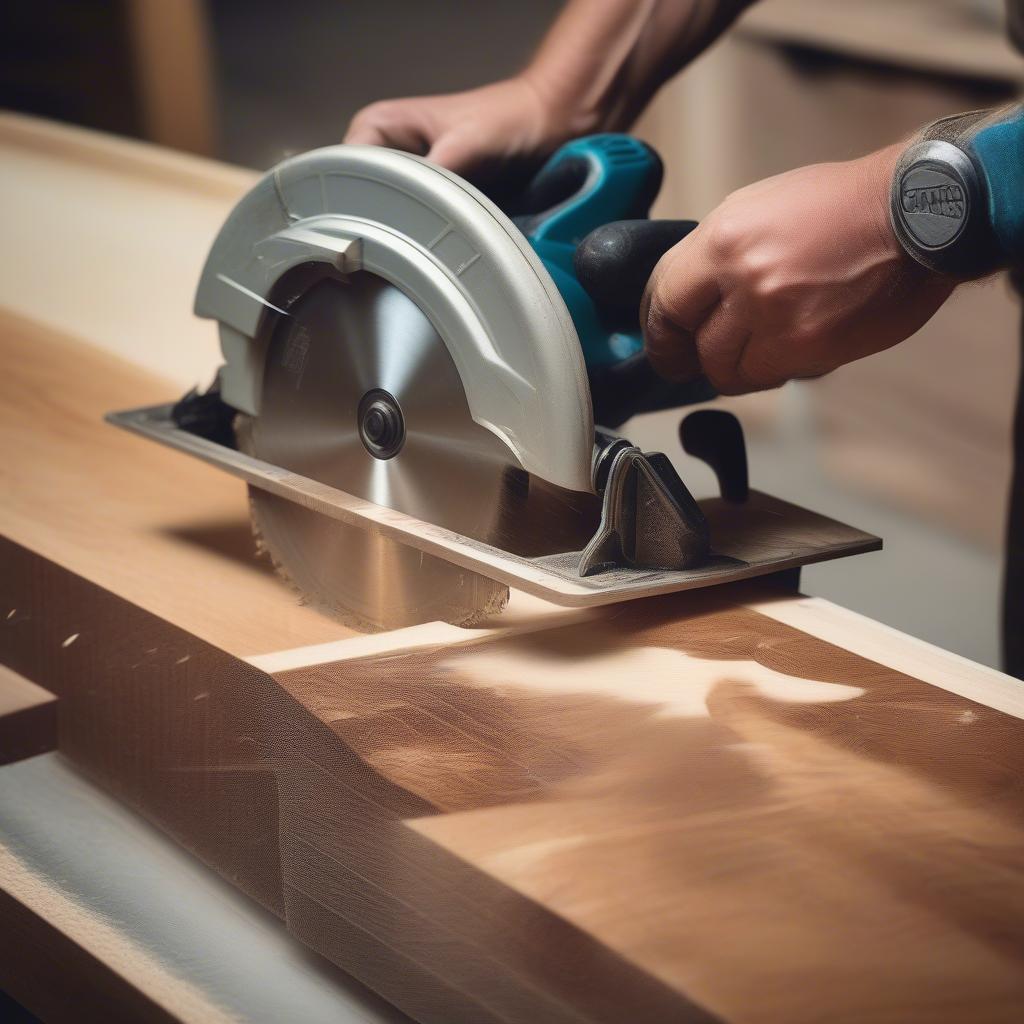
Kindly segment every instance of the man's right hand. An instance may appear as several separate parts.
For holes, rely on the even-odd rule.
[[[504,177],[531,171],[572,134],[543,97],[539,88],[524,75],[468,91],[451,94],[380,101],[363,108],[351,121],[344,142],[385,146],[416,153],[477,183],[494,183]]]

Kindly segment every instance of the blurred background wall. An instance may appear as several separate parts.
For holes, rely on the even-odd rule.
[[[0,106],[130,135],[251,167],[265,168],[289,153],[338,141],[350,116],[365,103],[388,96],[459,89],[499,78],[522,66],[561,4],[556,0],[474,3],[433,0],[38,0],[6,4],[0,16]],[[1009,467],[1009,430],[1018,365],[1018,307],[1003,279],[964,288],[918,336],[892,351],[844,368],[829,378],[731,402],[749,430],[754,485],[884,535],[887,551],[805,571],[805,588],[981,661],[996,664],[1003,515]],[[848,158],[891,142],[944,113],[998,104],[1018,96],[1024,64],[1002,38],[1002,0],[761,0],[728,38],[662,91],[637,128],[665,157],[667,174],[658,213],[699,217],[741,184],[803,163]],[[711,491],[710,476],[683,456],[674,437],[678,415],[640,418],[628,430],[639,443],[668,450],[697,492]]]

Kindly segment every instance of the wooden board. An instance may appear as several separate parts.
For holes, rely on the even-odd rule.
[[[130,937],[104,921],[101,914],[81,906],[55,886],[48,885],[0,844],[0,983],[6,993],[49,1024],[105,1024],[116,1021],[168,1024],[189,1020],[206,1024],[233,1024],[233,1019],[172,975]]]
[[[167,395],[168,385],[100,351],[77,344],[31,322],[0,314],[0,356],[6,369],[0,380],[0,444],[6,456],[0,461],[0,533],[32,547],[37,552],[143,604],[165,618],[234,652],[249,654],[346,636],[346,629],[298,602],[265,565],[256,561],[244,486],[212,469],[133,439],[103,422],[103,414],[130,394]],[[249,614],[237,615],[243,599]]]
[[[941,1019],[941,1005],[915,995],[923,988],[958,1009],[970,999],[979,1019],[997,1019],[1023,972],[1014,957],[1022,834],[1012,788],[1021,781],[1024,746],[1016,684],[971,665],[954,679],[948,655],[927,666],[925,645],[909,654],[943,689],[864,660],[777,621],[829,607],[786,599],[748,608],[754,590],[694,595],[559,620],[551,608],[513,618],[504,635],[432,625],[375,638],[352,637],[302,607],[276,578],[260,571],[250,548],[194,543],[176,517],[244,516],[243,494],[219,473],[102,425],[94,407],[159,382],[26,321],[0,319],[0,351],[10,369],[0,401],[0,442],[12,455],[0,522],[9,541],[0,551],[0,609],[16,610],[0,633],[0,660],[59,694],[61,751],[288,923],[292,933],[422,1020],[797,1020],[852,1006],[864,1015],[898,1002],[921,1019]],[[907,644],[857,623],[814,624],[891,657]],[[52,376],[58,367],[79,385],[61,390]],[[64,491],[79,496],[78,514],[69,519]]]
[[[610,618],[523,638],[408,658],[299,670],[278,679],[318,711],[362,765],[338,779],[329,760],[319,761],[317,796],[292,793],[293,828],[306,848],[297,858],[299,905],[318,864],[333,863],[350,872],[350,890],[364,880],[403,905],[395,928],[383,913],[380,940],[420,950],[410,918],[470,934],[501,958],[522,942],[515,968],[592,1019],[704,1019],[695,1007],[735,1021],[872,1020],[959,1020],[1019,1020],[1024,990],[1024,822],[1019,786],[1024,776],[1023,723],[868,662],[752,612],[726,603],[627,608]],[[352,829],[352,793],[385,809],[385,822],[369,837]],[[604,980],[627,1000],[614,1011],[594,980],[593,939],[623,962],[599,968]],[[424,839],[456,858],[460,872],[433,869],[438,854]],[[581,976],[559,985],[546,972],[581,963]],[[616,975],[626,965],[640,969],[644,985]],[[334,896],[340,913],[351,904],[352,892],[343,888]],[[510,891],[530,908],[509,914]],[[557,917],[558,927],[542,919],[537,907]]]
[[[219,473],[104,426],[102,412],[167,397],[168,383],[65,335],[27,302],[0,320],[0,451],[0,662],[58,695],[59,748],[68,758],[285,921],[293,934],[423,1021],[586,1021],[1013,1020],[1024,1000],[1024,831],[1019,794],[1024,777],[1024,705],[1018,683],[820,602],[758,586],[644,601],[628,609],[562,612],[536,601],[478,631],[433,624],[371,638],[353,636],[309,610],[251,558],[242,488]],[[187,178],[170,167],[166,189],[90,191],[101,224],[165,197],[168,211],[188,202]],[[120,263],[141,264],[147,245],[124,239],[119,259],[90,264],[88,275],[115,277]],[[115,315],[107,308],[84,333],[89,340]],[[181,247],[181,265],[198,259],[195,248]],[[140,315],[136,291],[124,322]]]
[[[592,614],[587,620],[521,635],[264,672],[8,541],[0,549],[0,599],[31,611],[17,628],[1,633],[0,658],[60,695],[62,751],[283,919],[296,936],[423,1021],[775,1021],[875,1018],[898,1007],[900,1020],[988,1020],[1013,1020],[1024,997],[1024,816],[1018,796],[1024,775],[1024,724],[1020,719],[848,653],[719,594],[714,602],[685,595]],[[65,648],[61,638],[74,627],[80,637]]]

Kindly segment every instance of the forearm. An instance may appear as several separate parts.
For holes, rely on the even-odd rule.
[[[568,122],[572,134],[627,129],[664,82],[707,48],[753,0],[571,0],[546,36],[538,52],[523,75],[554,113]]]

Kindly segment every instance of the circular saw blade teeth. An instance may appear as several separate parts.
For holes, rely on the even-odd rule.
[[[503,479],[515,463],[499,440],[471,419],[451,355],[426,318],[406,296],[378,278],[361,273],[350,285],[327,279],[297,301],[269,342],[260,418],[236,418],[237,445],[247,453],[430,522],[485,540],[492,536],[500,514]],[[434,618],[465,625],[500,611],[508,601],[507,587],[364,530],[344,524],[252,488],[251,515],[257,538],[277,570],[306,600],[359,630],[391,628]]]
[[[550,501],[557,489],[533,483],[502,440],[472,419],[455,361],[428,318],[403,291],[363,271],[345,281],[324,278],[299,297],[278,322],[268,342],[259,415],[237,426],[238,447],[265,461],[466,536],[524,554],[582,548],[596,524],[596,512],[580,494],[571,501]],[[263,492],[253,493],[254,519],[275,564],[309,599],[348,621],[389,627],[436,618],[465,623],[501,609],[508,588],[367,531],[347,525]]]
[[[338,619],[342,624],[361,632],[375,632],[438,619],[468,628],[502,612],[509,600],[508,587],[366,531],[330,519],[253,486],[249,490],[251,523],[258,554],[268,557],[276,573],[294,590],[299,600]],[[336,564],[376,564],[381,572],[367,581],[335,571],[323,557],[309,563],[304,557],[304,551],[326,549],[348,552]],[[406,580],[393,591],[388,589],[387,580]]]

